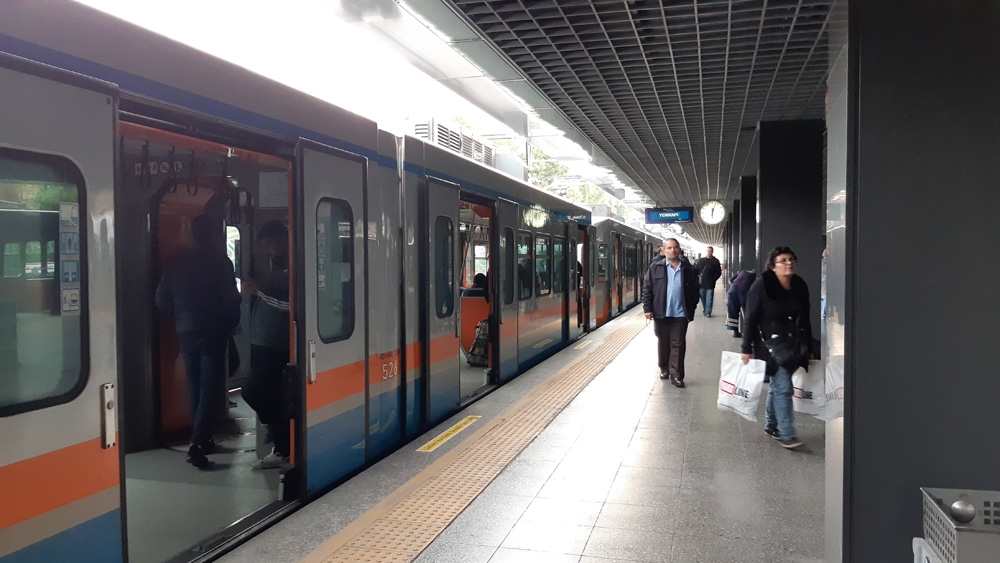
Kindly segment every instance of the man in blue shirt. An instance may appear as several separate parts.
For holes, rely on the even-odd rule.
[[[688,323],[693,320],[699,297],[699,286],[697,276],[690,264],[681,261],[680,245],[676,239],[671,238],[666,240],[662,250],[666,259],[654,261],[650,266],[645,276],[642,297],[645,318],[654,320],[654,328],[658,341],[658,362],[661,380],[670,378],[672,384],[680,388],[684,388],[684,358],[686,350],[686,335]]]

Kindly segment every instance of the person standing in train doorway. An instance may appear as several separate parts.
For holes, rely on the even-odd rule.
[[[685,387],[684,361],[686,349],[686,335],[688,323],[693,320],[698,300],[698,280],[691,265],[681,261],[680,246],[676,239],[670,238],[665,241],[663,248],[665,259],[654,261],[646,272],[643,287],[642,299],[645,318],[653,320],[655,333],[658,339],[658,362],[661,380],[670,378],[671,383],[678,388]]]
[[[289,359],[290,343],[288,230],[282,222],[276,220],[265,223],[258,231],[257,240],[263,254],[269,259],[271,268],[268,277],[260,285],[252,278],[245,283],[245,291],[251,298],[251,348],[250,373],[243,387],[242,396],[257,414],[260,422],[267,425],[273,444],[272,452],[252,464],[253,470],[287,467],[290,451],[290,415],[283,391],[282,376]]]
[[[695,267],[700,279],[700,296],[704,317],[710,318],[713,310],[715,286],[722,273],[720,261],[712,255],[714,250],[712,246],[708,246],[706,256],[699,259],[696,263]]]
[[[188,384],[190,412],[193,420],[192,435],[186,461],[201,470],[209,466],[206,455],[212,453],[215,447],[211,432],[211,425],[224,400],[225,357],[228,339],[239,321],[241,300],[236,284],[234,268],[224,251],[224,233],[222,220],[201,214],[191,221],[191,230],[194,246],[184,251],[167,267],[155,294],[156,307],[165,317],[174,319]]]

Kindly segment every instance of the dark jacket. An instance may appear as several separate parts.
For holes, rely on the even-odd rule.
[[[696,263],[695,267],[700,277],[700,287],[704,289],[710,289],[714,288],[718,280],[722,276],[721,263],[715,256],[700,258]]]
[[[652,312],[655,318],[664,318],[666,310],[666,301],[668,277],[666,271],[667,263],[666,259],[652,262],[645,275],[642,293],[643,310],[647,313]],[[690,265],[681,261],[682,294],[683,306],[688,321],[693,321],[696,307],[699,300],[699,291],[697,278],[693,269]]]
[[[239,321],[241,297],[236,286],[233,264],[224,253],[201,248],[192,248],[181,253],[167,268],[156,291],[155,300],[157,307],[165,317],[174,319],[177,332],[198,332],[203,334],[228,337]]]
[[[732,276],[731,283],[726,295],[734,297],[737,303],[741,309],[746,302],[749,289],[756,279],[756,273],[752,270],[743,270]]]
[[[290,342],[289,264],[288,257],[285,256],[271,264],[271,269],[268,276],[258,288],[258,292],[251,304],[251,345],[263,346],[279,350],[289,350]]]
[[[779,333],[790,321],[797,322],[803,342],[812,349],[812,335],[810,318],[809,292],[805,281],[797,275],[791,276],[791,290],[784,290],[773,271],[767,271],[751,285],[743,312],[746,320],[741,349],[742,353],[748,354],[767,363],[767,375],[773,375],[778,368],[763,342],[762,334],[768,335]],[[808,364],[808,358],[804,358],[801,364],[805,368]]]

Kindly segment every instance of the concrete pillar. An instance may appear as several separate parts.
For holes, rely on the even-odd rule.
[[[756,227],[757,179],[754,175],[741,177],[740,198],[741,204],[739,216],[740,232],[740,269],[753,269],[759,272],[757,264]]]
[[[850,2],[847,122],[846,289],[844,475],[844,562],[912,561],[911,538],[923,535],[920,487],[998,490],[1000,461],[1000,381],[996,351],[1000,302],[997,298],[997,246],[1000,236],[997,148],[1000,144],[1000,78],[995,61],[1000,60],[1000,5],[994,2]]]
[[[810,290],[811,320],[814,333],[819,335],[820,307],[820,270],[825,231],[825,210],[823,172],[823,136],[825,124],[822,120],[801,120],[803,121],[760,122],[759,127],[760,154],[758,178],[758,198],[760,207],[758,273],[763,272],[767,254],[774,248],[780,246],[790,247],[798,258],[796,273],[806,281]]]

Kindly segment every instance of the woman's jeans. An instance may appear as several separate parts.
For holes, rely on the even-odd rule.
[[[794,418],[792,401],[793,389],[791,379],[791,373],[788,369],[779,366],[778,370],[775,374],[770,376],[769,390],[766,402],[766,428],[777,428],[781,439],[796,438],[797,434],[794,425]]]

